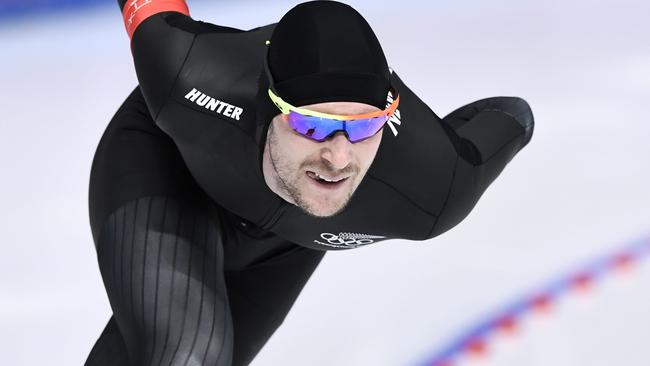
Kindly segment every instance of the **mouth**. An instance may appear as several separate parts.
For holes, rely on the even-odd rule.
[[[335,189],[342,186],[350,177],[346,176],[332,177],[324,176],[312,171],[305,171],[308,178],[318,186],[325,189]]]

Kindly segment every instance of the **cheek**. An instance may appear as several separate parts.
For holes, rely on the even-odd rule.
[[[380,132],[371,138],[366,140],[354,147],[357,148],[356,154],[359,158],[361,166],[365,168],[369,167],[374,159],[378,150],[381,141],[382,133]]]
[[[279,126],[276,130],[277,132],[275,142],[276,157],[281,160],[281,164],[291,170],[297,170],[304,161],[310,158],[317,150],[316,144],[310,140],[300,136],[284,126]]]

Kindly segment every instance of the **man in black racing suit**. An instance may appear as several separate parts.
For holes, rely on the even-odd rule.
[[[275,24],[244,31],[192,20],[183,0],[118,0],[129,36],[139,83],[108,125],[95,154],[90,179],[89,202],[91,224],[99,265],[113,313],[85,365],[248,365],[282,321],[327,250],[356,248],[389,239],[428,240],[452,228],[465,218],[508,162],[532,139],[533,115],[526,101],[515,97],[486,98],[460,108],[441,119],[419,99],[387,64],[376,37],[364,19],[351,7],[332,1],[315,1],[296,6]],[[381,130],[361,142],[352,142],[347,132],[339,131],[318,142],[293,132],[268,94],[271,87],[288,103],[326,114],[355,115],[381,111],[399,95],[399,105]]]

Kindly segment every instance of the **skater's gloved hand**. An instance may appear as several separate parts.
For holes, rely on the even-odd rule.
[[[479,161],[473,163],[481,163],[491,158],[505,144],[518,138],[520,147],[515,151],[520,151],[531,139],[534,127],[534,118],[530,106],[524,99],[517,97],[492,97],[479,100],[459,108],[443,118],[443,122],[452,128],[462,140],[472,143],[480,155]]]

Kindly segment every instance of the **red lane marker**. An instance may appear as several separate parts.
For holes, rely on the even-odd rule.
[[[497,327],[499,331],[508,335],[513,335],[516,333],[517,329],[517,320],[512,316],[506,316],[497,321]]]
[[[624,253],[614,257],[613,262],[614,267],[617,272],[628,272],[632,269],[634,262],[634,258],[631,254],[627,253]]]
[[[583,293],[585,293],[592,289],[594,281],[592,276],[588,273],[580,273],[574,277],[571,281],[571,285],[573,289],[577,290]]]
[[[487,353],[487,345],[485,341],[481,339],[477,338],[473,339],[472,339],[467,343],[466,348],[465,348],[467,352],[473,356],[484,357]]]
[[[538,313],[549,313],[551,310],[552,300],[550,296],[545,294],[541,294],[533,298],[531,304],[534,311]]]

